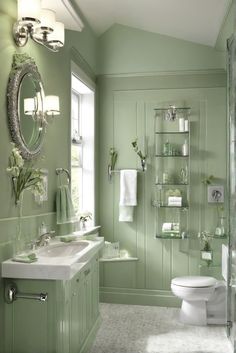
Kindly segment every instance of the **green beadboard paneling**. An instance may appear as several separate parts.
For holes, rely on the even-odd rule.
[[[120,241],[120,248],[128,251],[131,256],[137,256],[139,261],[132,263],[101,263],[101,284],[103,288],[101,294],[102,301],[121,302],[149,303],[164,304],[166,299],[157,297],[152,298],[150,293],[154,290],[170,290],[171,279],[176,276],[187,275],[198,275],[202,273],[213,273],[216,277],[220,278],[220,261],[222,240],[215,240],[213,244],[214,250],[214,270],[201,267],[200,252],[200,246],[197,236],[198,231],[206,229],[213,232],[216,225],[217,220],[215,207],[207,205],[206,190],[201,181],[206,175],[213,174],[217,177],[217,182],[225,184],[226,174],[226,97],[225,76],[224,72],[206,74],[183,76],[179,75],[167,76],[157,76],[149,78],[143,77],[99,77],[100,100],[99,121],[100,156],[99,195],[99,223],[103,226],[102,233],[108,241]],[[156,211],[150,204],[155,194],[154,119],[154,108],[173,103],[192,107],[191,118],[191,131],[190,135],[191,143],[191,182],[189,228],[191,233],[195,240],[165,240],[155,239],[155,229]],[[115,174],[109,184],[107,177],[107,170],[109,147],[114,146],[118,152],[118,158],[116,168],[140,168],[140,163],[131,146],[131,142],[136,135],[142,150],[145,135],[148,155],[146,172],[138,176],[138,205],[135,209],[134,223],[123,223],[118,221],[119,203],[119,175]],[[109,288],[124,288],[125,293],[129,290],[147,290],[141,296],[135,295],[126,299],[124,292],[121,294]]]

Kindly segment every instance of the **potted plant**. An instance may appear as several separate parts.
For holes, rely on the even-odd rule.
[[[208,265],[209,267],[213,260],[213,253],[210,242],[214,236],[208,232],[206,231],[201,231],[203,232],[199,232],[198,237],[203,246],[203,247],[201,250],[201,259],[207,262],[207,267]]]
[[[91,212],[83,212],[85,213],[81,213],[79,219],[80,224],[81,222],[81,230],[86,230],[86,223],[89,222],[87,221],[92,219],[92,215]]]
[[[146,169],[146,158],[147,156],[143,154],[141,150],[139,149],[137,141],[139,140],[137,138],[131,143],[133,147],[135,152],[136,152],[139,157],[141,161],[142,170],[145,171]]]

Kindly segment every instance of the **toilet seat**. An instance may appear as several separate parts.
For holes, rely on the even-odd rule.
[[[185,276],[181,277],[177,277],[173,279],[172,278],[171,284],[174,285],[182,287],[193,288],[204,288],[211,287],[216,285],[217,281],[215,278],[206,276]]]

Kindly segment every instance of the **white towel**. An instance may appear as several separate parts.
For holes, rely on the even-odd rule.
[[[133,222],[133,211],[134,211],[133,207],[137,205],[137,170],[121,170],[120,175],[120,190],[119,217],[119,221],[122,222]]]

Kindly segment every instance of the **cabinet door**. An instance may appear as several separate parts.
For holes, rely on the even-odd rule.
[[[71,314],[70,319],[70,353],[79,353],[81,347],[85,337],[84,321],[85,321],[84,289],[83,276],[79,275],[72,280],[71,287],[71,295],[70,306],[71,304],[70,310]]]
[[[99,264],[98,260],[99,260],[98,256],[97,256],[94,261],[92,268],[92,319],[93,323],[95,322],[98,316],[99,312]]]
[[[84,287],[86,314],[86,336],[87,336],[92,326],[93,321],[92,318],[92,302],[93,304],[92,297],[92,263],[90,262],[89,266],[87,266],[83,273],[84,277]]]

